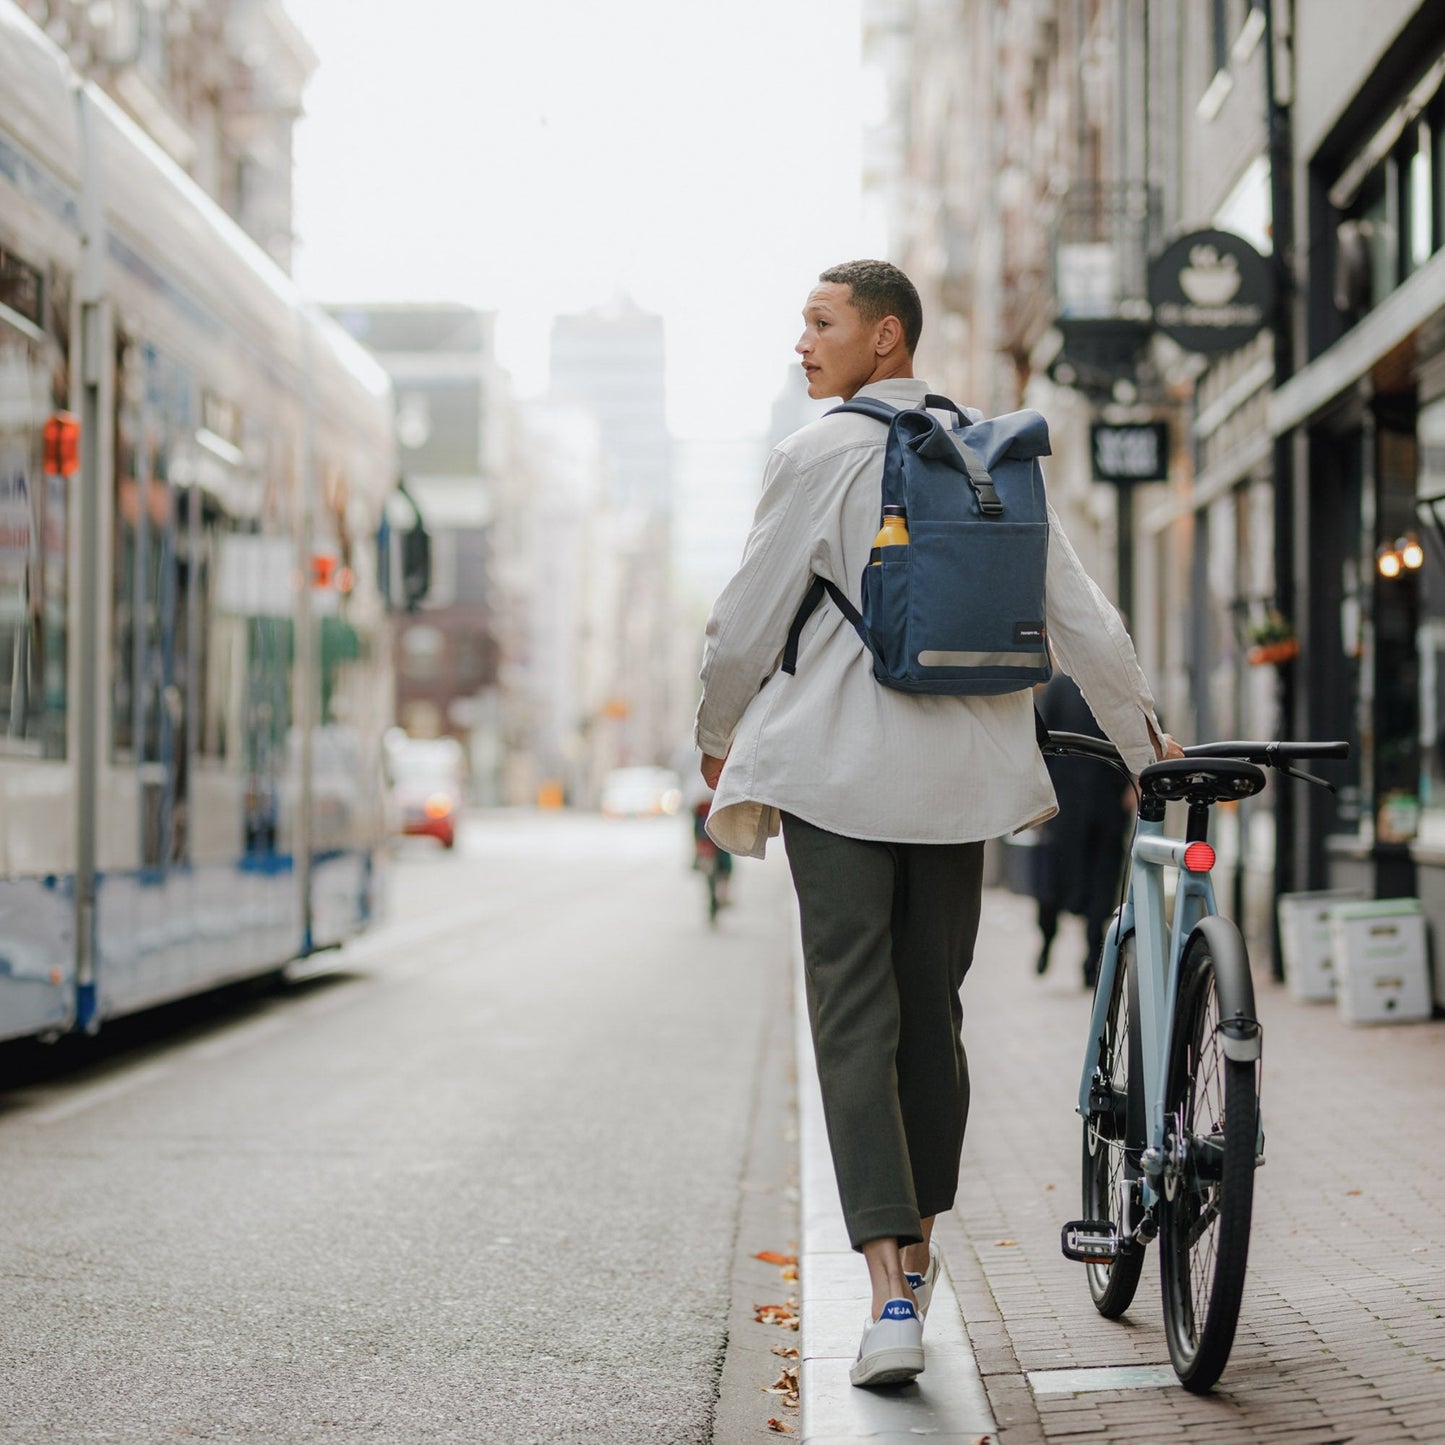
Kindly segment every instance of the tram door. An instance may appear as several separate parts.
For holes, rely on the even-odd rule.
[[[132,935],[121,990],[136,999],[161,996],[184,985],[193,956],[193,903],[190,884],[189,780],[195,710],[193,669],[188,665],[193,642],[194,491],[185,478],[188,435],[195,433],[189,380],[180,368],[147,346],[128,345],[122,351],[116,514],[115,620],[117,630],[115,736],[118,761],[129,755],[135,769],[137,869],[133,881]]]

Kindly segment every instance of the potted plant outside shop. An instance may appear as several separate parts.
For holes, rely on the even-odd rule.
[[[1271,609],[1264,620],[1250,628],[1246,658],[1250,665],[1257,666],[1287,662],[1298,656],[1300,649],[1299,641],[1290,622],[1276,610]]]

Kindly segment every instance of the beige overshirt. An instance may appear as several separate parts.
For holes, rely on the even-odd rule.
[[[761,858],[785,811],[829,831],[858,839],[948,844],[998,837],[1035,825],[1058,811],[1052,785],[1035,739],[1031,691],[975,698],[908,694],[879,685],[856,631],[826,598],[804,628],[795,676],[778,667],[790,624],[815,574],[834,583],[859,606],[860,580],[879,522],[885,427],[868,417],[848,414],[819,418],[775,448],[740,568],[718,599],[708,623],[695,739],[705,753],[726,759],[707,827],[713,839],[729,852]],[[1046,623],[1055,661],[1076,680],[1097,719],[1135,774],[1156,757],[1153,739],[1162,734],[1133,646],[1114,608],[1087,575],[1050,508]],[[921,379],[897,379],[866,385],[858,394],[902,407],[918,405],[930,390]]]

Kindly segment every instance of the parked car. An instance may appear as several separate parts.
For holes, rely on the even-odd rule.
[[[432,836],[447,848],[454,848],[465,801],[466,757],[460,742],[452,738],[417,739],[408,737],[388,742],[387,755],[393,805],[402,834]]]
[[[613,770],[604,777],[600,811],[607,817],[633,817],[675,815],[681,806],[682,792],[679,776],[670,769],[652,766],[632,766]]]

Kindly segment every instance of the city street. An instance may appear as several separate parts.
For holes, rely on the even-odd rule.
[[[630,822],[526,813],[476,819],[451,855],[422,840],[398,849],[387,925],[280,992],[234,994],[105,1031],[96,1048],[10,1049],[0,1056],[0,1161],[4,1206],[0,1237],[0,1439],[27,1442],[155,1441],[174,1437],[234,1441],[705,1441],[711,1437],[728,1342],[734,1254],[788,1246],[786,1236],[739,1237],[739,1207],[773,1195],[744,1172],[755,1122],[781,1154],[791,1092],[775,1037],[791,1047],[783,869],[739,868],[737,904],[710,933],[684,821]],[[777,1413],[758,1362],[741,1387],[753,1420]],[[775,1076],[781,1098],[758,1095]]]
[[[804,1093],[801,1159],[793,1123],[794,925],[783,856],[738,868],[736,904],[711,933],[682,822],[608,822],[592,816],[490,813],[471,822],[454,854],[421,842],[397,849],[386,925],[277,990],[243,989],[112,1026],[96,1042],[0,1051],[0,1168],[4,1181],[1,1439],[22,1442],[156,1441],[738,1442],[772,1438],[770,1416],[800,1439],[1003,1441],[1287,1440],[1294,1444],[1445,1440],[1445,1191],[1441,1023],[1360,1030],[1262,980],[1267,1141],[1240,1334],[1221,1385],[1204,1400],[1181,1391],[1168,1368],[1153,1255],[1128,1318],[1109,1324],[1093,1312],[1080,1268],[1058,1255],[1058,1225],[1077,1212],[1078,1127],[1070,1101],[1087,1002],[1074,967],[1083,936],[1068,920],[1049,975],[1036,977],[1032,902],[994,890],[964,1001],[975,1098],[957,1211],[938,1225],[949,1272],[929,1318],[930,1367],[915,1388],[871,1394],[845,1384],[862,1314],[862,1266],[840,1242],[827,1148]],[[789,1344],[803,1347],[801,1412],[769,1393]],[[753,1321],[756,1305],[801,1299],[802,1335]],[[802,1248],[801,1285],[752,1256]],[[801,1174],[803,1225],[789,1183]]]

